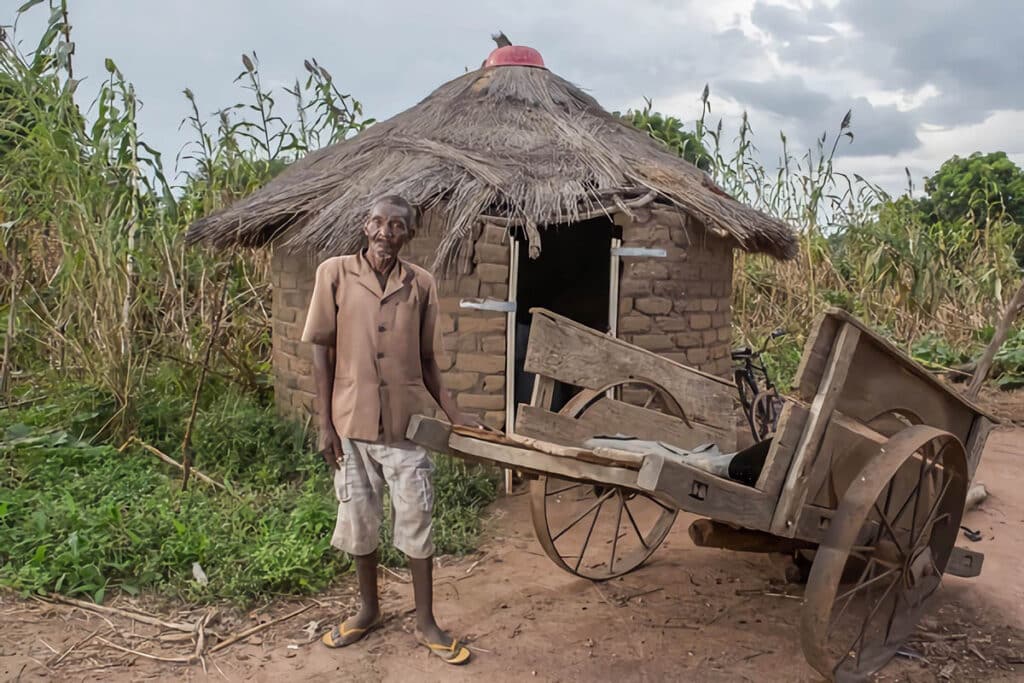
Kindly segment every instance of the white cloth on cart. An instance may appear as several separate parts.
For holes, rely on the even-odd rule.
[[[721,478],[729,479],[729,465],[736,453],[722,453],[715,443],[702,444],[692,449],[683,449],[661,441],[647,440],[621,435],[614,436],[598,436],[587,440],[583,444],[585,448],[610,448],[644,455],[654,453],[701,469]]]

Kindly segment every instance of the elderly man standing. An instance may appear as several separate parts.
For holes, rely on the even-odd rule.
[[[368,246],[358,254],[327,259],[318,268],[302,340],[314,344],[313,366],[320,409],[320,446],[322,455],[334,471],[334,484],[340,507],[331,544],[354,557],[362,606],[358,613],[343,621],[322,638],[325,645],[334,648],[353,644],[382,623],[377,590],[378,543],[384,485],[389,487],[393,509],[394,545],[407,556],[413,579],[419,641],[450,664],[463,664],[471,657],[467,648],[439,628],[434,618],[432,600],[432,464],[425,449],[404,439],[410,416],[429,407],[428,395],[437,402],[453,424],[476,423],[460,414],[444,386],[435,355],[439,348],[437,285],[428,271],[398,258],[403,247],[415,234],[419,213],[401,196],[389,195],[374,202],[364,228]]]

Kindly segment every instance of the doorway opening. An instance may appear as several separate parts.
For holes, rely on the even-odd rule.
[[[513,411],[509,423],[513,425],[519,404],[530,404],[535,376],[524,371],[524,365],[531,321],[530,308],[541,307],[604,333],[614,330],[614,323],[609,325],[610,312],[618,309],[611,301],[613,293],[617,299],[618,287],[612,287],[612,271],[616,269],[612,257],[612,247],[621,237],[621,228],[604,216],[571,224],[563,224],[541,228],[542,250],[538,259],[529,258],[527,240],[522,230],[515,231],[512,236],[518,244],[513,250],[515,276],[515,303],[514,354],[514,373],[507,380]],[[580,388],[556,381],[551,408],[553,412],[559,411]]]

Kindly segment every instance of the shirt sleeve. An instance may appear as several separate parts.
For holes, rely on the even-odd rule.
[[[336,345],[337,323],[337,313],[336,294],[338,282],[337,277],[337,265],[331,261],[324,261],[317,268],[314,287],[307,313],[304,330],[301,338],[303,342],[309,342],[320,345],[331,346]]]
[[[434,359],[441,348],[441,338],[439,320],[439,302],[436,283],[431,277],[427,296],[421,319],[420,353],[422,360]]]

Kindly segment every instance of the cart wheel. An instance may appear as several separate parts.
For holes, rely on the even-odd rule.
[[[678,512],[642,492],[622,487],[573,481],[541,475],[531,482],[531,513],[536,536],[548,557],[561,568],[574,575],[597,581],[618,577],[640,566],[666,538]],[[663,388],[651,381],[638,379],[613,384],[598,390],[584,390],[571,399],[559,413],[578,419],[611,394],[628,403],[659,411],[686,420],[685,415],[673,397]],[[616,425],[609,425],[609,432],[614,433]]]
[[[933,593],[937,590],[957,537],[967,490],[966,456],[962,445],[952,434],[927,426],[909,426],[888,440],[845,491],[823,543],[818,547],[804,596],[801,630],[802,649],[810,665],[827,678],[839,681],[863,681],[884,666],[913,631]]]

